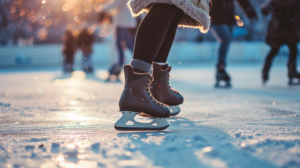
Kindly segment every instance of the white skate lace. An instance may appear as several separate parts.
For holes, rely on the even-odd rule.
[[[145,88],[148,95],[152,102],[161,107],[166,108],[166,106],[162,103],[155,99],[151,92],[151,85],[152,81],[149,77],[147,84],[146,82],[146,88]]]

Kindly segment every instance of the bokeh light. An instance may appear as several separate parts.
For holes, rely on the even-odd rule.
[[[33,38],[33,41],[38,43],[42,41],[50,42],[51,41],[60,42],[65,30],[71,30],[74,35],[77,35],[80,30],[85,27],[89,29],[89,33],[101,34],[101,37],[107,37],[111,27],[111,23],[106,23],[111,20],[107,19],[102,26],[97,23],[97,16],[105,4],[114,1],[112,0],[62,0],[58,1],[36,0],[27,1],[21,0],[7,0],[2,2],[1,6],[6,17],[9,22],[6,27],[1,29],[2,34],[0,37],[0,42],[4,44],[11,40],[14,44],[18,43],[19,39]]]

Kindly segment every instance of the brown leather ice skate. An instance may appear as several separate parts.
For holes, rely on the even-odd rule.
[[[152,96],[150,89],[150,85],[153,79],[150,73],[140,73],[134,72],[133,66],[127,65],[124,66],[125,80],[125,87],[119,102],[120,111],[124,115],[119,119],[115,125],[116,130],[161,130],[166,129],[169,125],[165,118],[170,116],[170,110],[165,104],[158,101]],[[134,120],[135,115],[147,116],[154,119],[151,123],[141,123]],[[130,121],[131,125],[127,123]]]

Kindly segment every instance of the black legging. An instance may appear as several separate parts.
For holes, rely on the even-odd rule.
[[[139,27],[137,32],[134,50],[133,59],[138,59],[148,63],[152,64],[153,61],[158,62],[166,62],[173,42],[175,37],[176,31],[180,20],[183,15],[183,11],[176,7],[177,6],[162,4],[156,4],[145,17],[141,23]]]
[[[296,61],[298,49],[297,48],[297,44],[287,44],[289,48],[290,52],[289,57],[289,63],[295,63]],[[276,55],[278,52],[280,48],[280,46],[278,47],[272,47],[271,50],[267,56],[265,62],[271,63],[273,59]]]

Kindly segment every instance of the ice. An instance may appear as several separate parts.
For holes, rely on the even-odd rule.
[[[233,89],[214,89],[214,64],[185,64],[179,65],[174,65],[171,76],[172,86],[183,94],[185,101],[181,106],[182,112],[177,116],[166,120],[171,124],[166,131],[142,131],[122,132],[114,130],[114,124],[122,116],[118,109],[118,103],[124,83],[108,83],[102,82],[105,77],[106,71],[100,69],[93,74],[84,76],[79,72],[63,78],[59,68],[39,68],[35,70],[0,70],[0,167],[29,167],[50,168],[63,167],[142,167],[150,168],[164,167],[168,168],[199,167],[208,168],[212,167],[273,168],[281,167],[288,168],[300,167],[300,86],[287,86],[286,64],[277,63],[272,67],[269,83],[265,86],[261,85],[260,74],[261,64],[228,64],[228,70],[232,77]]]

